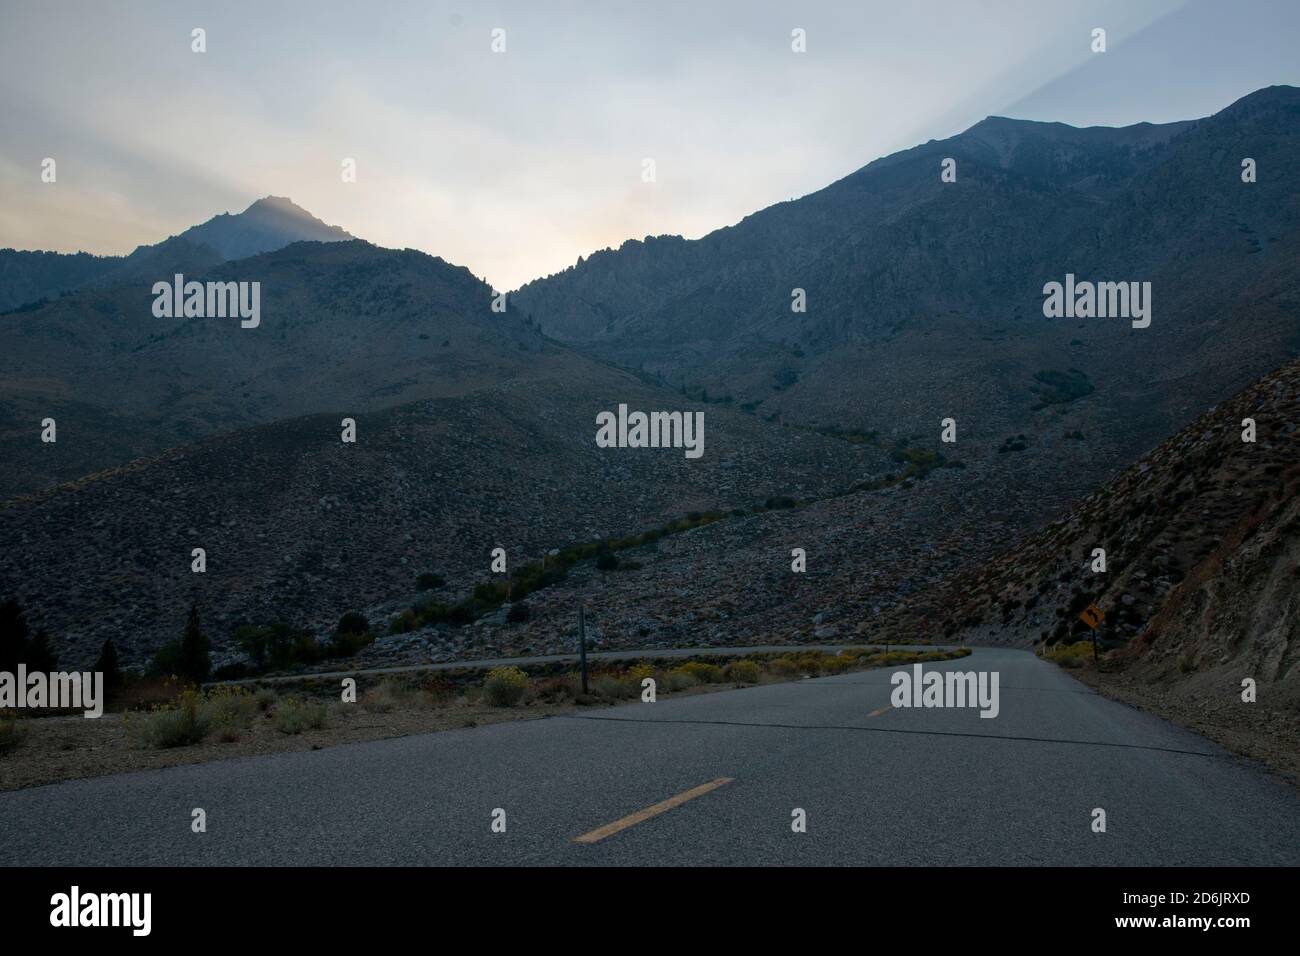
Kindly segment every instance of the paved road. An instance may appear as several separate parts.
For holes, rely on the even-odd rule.
[[[1185,730],[1103,698],[1028,652],[983,648],[970,657],[927,667],[999,671],[1002,709],[997,719],[981,719],[973,709],[890,710],[889,669],[585,712],[582,716],[545,719],[75,782],[0,794],[0,864],[710,864],[1025,865],[1300,864],[1300,798],[1289,786]],[[574,840],[675,797],[680,801],[591,843]],[[193,807],[207,810],[208,833],[189,830]],[[807,833],[791,832],[791,811],[798,806],[807,812]],[[1107,833],[1091,833],[1092,809],[1106,809]],[[506,809],[506,833],[489,830],[493,808]]]

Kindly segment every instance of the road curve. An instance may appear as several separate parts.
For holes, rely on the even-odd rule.
[[[0,794],[0,865],[284,865],[406,864],[411,865],[773,865],[1300,865],[1300,796],[1285,782],[1188,731],[1096,694],[1054,666],[1018,649],[979,649],[969,658],[927,665],[925,669],[997,671],[1000,679],[1000,714],[985,720],[973,709],[890,709],[891,668],[588,711],[581,714],[71,782]],[[207,833],[191,832],[191,810],[206,811]],[[795,808],[806,811],[807,831],[791,831]],[[505,810],[505,833],[492,832],[493,810]],[[1095,808],[1106,813],[1106,833],[1092,832]]]

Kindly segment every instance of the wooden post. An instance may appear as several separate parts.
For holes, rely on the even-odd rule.
[[[588,672],[586,652],[585,627],[585,608],[580,605],[579,614],[580,648],[580,660],[582,692],[585,696],[588,692]]]

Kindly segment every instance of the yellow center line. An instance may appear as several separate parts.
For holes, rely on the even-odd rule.
[[[731,782],[733,778],[722,777],[698,786],[579,836],[574,838],[574,842],[588,844],[597,842],[669,810]]]
[[[881,715],[893,709],[891,705],[887,705],[876,710],[872,712],[867,716],[872,717]]]

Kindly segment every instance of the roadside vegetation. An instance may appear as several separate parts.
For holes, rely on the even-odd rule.
[[[706,688],[723,689],[805,679],[879,667],[946,660],[967,656],[971,652],[967,647],[952,651],[883,651],[877,648],[846,648],[836,653],[792,648],[786,652],[768,652],[736,658],[703,655],[688,660],[644,660],[623,668],[600,668],[589,673],[588,693],[583,694],[578,674],[546,674],[533,678],[516,666],[491,672],[481,685],[485,700],[494,707],[512,707],[538,700],[569,700],[580,706],[600,705],[643,696],[646,678],[653,679],[656,696]]]
[[[1093,644],[1091,638],[1073,642],[1060,642],[1048,645],[1043,648],[1041,656],[1065,668],[1078,668],[1093,663]],[[1104,658],[1105,651],[1099,648],[1099,654]]]
[[[377,636],[365,615],[354,610],[343,615],[327,639],[321,641],[308,630],[280,621],[262,625],[243,625],[234,632],[233,641],[249,659],[212,670],[210,677],[216,680],[235,680],[255,677],[274,672],[289,672],[322,662],[351,658],[373,642]],[[197,682],[207,678],[198,676],[199,669],[195,668],[167,671],[156,658],[153,673],[177,673]]]
[[[323,702],[295,696],[281,697],[267,687],[255,692],[245,686],[218,685],[205,691],[192,687],[183,688],[171,701],[157,703],[145,710],[125,710],[123,719],[129,737],[139,748],[166,749],[196,745],[212,740],[233,744],[248,735],[258,720],[263,720],[283,734],[296,735],[310,729],[323,729],[327,724],[327,707]]]
[[[0,758],[19,746],[24,736],[24,729],[15,716],[10,714],[0,713]]]
[[[890,650],[856,647],[833,652],[795,648],[736,657],[704,653],[689,658],[630,661],[622,666],[598,666],[591,670],[586,694],[571,662],[492,669],[469,668],[387,675],[377,679],[358,674],[355,702],[343,703],[340,680],[312,677],[262,684],[219,684],[203,689],[171,676],[125,689],[112,711],[92,722],[78,716],[16,719],[12,714],[0,714],[0,759],[8,769],[3,788],[130,770],[322,746],[566,713],[578,708],[641,701],[648,678],[655,682],[655,699],[806,679],[866,669],[964,657],[970,650]],[[17,748],[21,759],[8,756]]]

